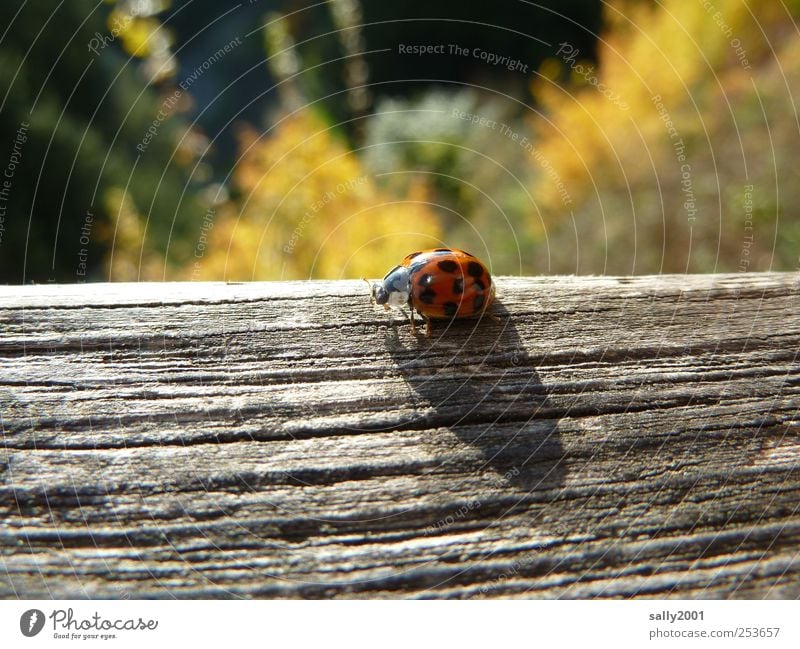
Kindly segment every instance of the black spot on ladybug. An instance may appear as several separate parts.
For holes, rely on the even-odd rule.
[[[458,309],[458,304],[454,302],[446,302],[441,306],[443,306],[444,314],[451,317],[455,315]]]
[[[433,304],[436,297],[436,293],[428,287],[422,292],[419,296],[420,301],[426,304]]]
[[[484,304],[485,300],[485,296],[483,294],[479,294],[475,296],[473,303],[473,310],[477,312],[481,310]]]
[[[430,286],[433,282],[433,276],[429,274],[423,274],[418,281],[419,286],[426,287]]]
[[[483,281],[479,279],[476,279],[473,283],[473,287],[481,291],[485,290],[485,286]]]
[[[435,249],[434,252],[451,252],[451,249],[445,248],[438,248],[440,249]]]
[[[481,264],[474,261],[470,261],[467,265],[467,271],[470,276],[478,278],[482,276],[484,272],[484,270]]]
[[[463,277],[454,280],[453,285],[453,294],[463,294]]]
[[[417,256],[421,254],[421,251],[417,251],[417,252],[412,253],[407,256],[407,259],[412,259]]]
[[[438,262],[437,266],[442,271],[447,273],[451,273],[455,272],[458,267],[457,261],[449,260],[445,260]]]

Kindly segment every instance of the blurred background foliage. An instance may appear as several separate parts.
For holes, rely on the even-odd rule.
[[[554,165],[575,203],[565,207],[552,183],[540,175],[534,185],[534,195],[540,203],[551,247],[570,265],[558,264],[559,270],[583,273],[631,273],[794,270],[800,265],[800,220],[794,207],[800,198],[797,182],[800,133],[795,95],[800,87],[800,41],[795,21],[800,3],[746,3],[736,0],[664,1],[660,7],[630,1],[608,6],[605,30],[598,49],[599,74],[605,84],[626,99],[630,109],[622,111],[582,78],[567,90],[540,77],[531,80],[535,101],[553,122],[527,117],[541,152]],[[671,137],[664,118],[670,118],[677,134]]]
[[[0,7],[4,32],[0,41],[0,138],[6,185],[0,200],[0,278],[3,283],[102,280],[338,278],[381,275],[412,249],[446,244],[465,248],[489,260],[495,273],[643,273],[797,269],[800,244],[798,157],[800,126],[794,95],[800,86],[800,1],[747,3],[742,0],[554,0],[538,3],[503,0],[493,3],[333,0],[323,3],[278,0],[241,3],[207,0],[117,0],[56,4],[42,0],[6,0]],[[399,46],[439,44],[439,53],[400,53]]]

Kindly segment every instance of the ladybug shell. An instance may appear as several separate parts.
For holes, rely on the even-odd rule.
[[[425,317],[437,319],[466,318],[479,316],[489,307],[494,298],[494,285],[485,264],[469,253],[456,249],[438,248],[412,253],[400,263],[409,269],[411,292],[409,299],[411,306]]]

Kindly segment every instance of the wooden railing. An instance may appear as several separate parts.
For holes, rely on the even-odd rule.
[[[434,325],[431,337],[412,335],[407,321],[371,306],[363,282],[207,283],[0,287],[0,508],[0,595],[7,597],[800,597],[800,275],[773,273],[699,276],[498,278],[497,319]]]

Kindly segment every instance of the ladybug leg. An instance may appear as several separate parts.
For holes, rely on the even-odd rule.
[[[414,318],[414,310],[413,306],[409,305],[410,311],[409,319],[410,321],[411,327],[411,331],[413,335],[416,335],[417,331],[416,330],[416,326]]]
[[[431,337],[431,319],[429,318],[425,318],[426,325],[425,334],[426,337],[429,338]]]

